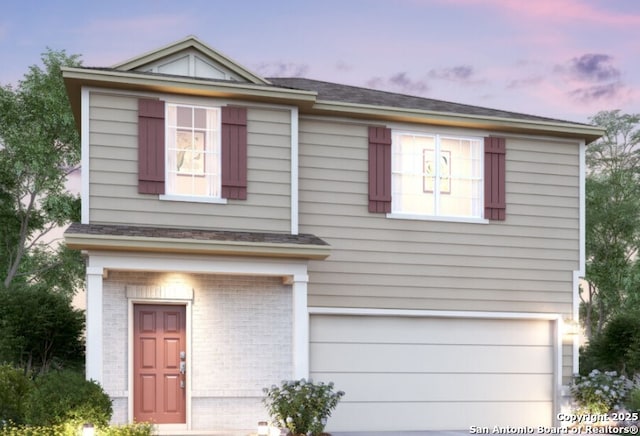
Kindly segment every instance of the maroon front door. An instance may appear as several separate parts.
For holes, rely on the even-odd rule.
[[[186,422],[185,397],[186,347],[186,333],[185,306],[135,304],[134,310],[134,418],[136,422],[152,422],[157,424]]]

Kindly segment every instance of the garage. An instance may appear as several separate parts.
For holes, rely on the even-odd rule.
[[[328,431],[392,431],[467,429],[471,426],[551,426],[553,421],[554,371],[556,364],[554,322],[546,319],[490,319],[486,318],[312,314],[310,318],[310,374],[314,381],[334,381],[336,388],[347,392],[328,423]]]

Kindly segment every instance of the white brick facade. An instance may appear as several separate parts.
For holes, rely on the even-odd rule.
[[[128,422],[129,373],[129,297],[135,296],[135,302],[157,302],[172,295],[171,301],[176,301],[176,296],[189,296],[191,320],[186,325],[192,329],[187,335],[190,345],[189,377],[191,398],[191,408],[187,412],[191,417],[191,429],[198,430],[253,429],[258,421],[268,418],[261,403],[262,388],[292,377],[293,372],[292,327],[292,286],[284,285],[281,277],[199,274],[185,274],[111,271],[104,281],[103,311],[104,327],[103,339],[104,347],[103,385],[114,400],[113,422],[121,423]]]

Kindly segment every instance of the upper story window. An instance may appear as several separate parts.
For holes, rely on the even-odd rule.
[[[182,196],[220,198],[221,186],[220,131],[220,108],[214,108],[171,104],[167,104],[166,143],[166,194]]]
[[[405,132],[394,132],[392,136],[392,213],[426,216],[483,218],[483,139],[479,138]]]
[[[168,103],[158,99],[141,98],[138,102],[138,193],[160,195],[160,199],[217,203],[225,203],[227,199],[247,200],[247,108],[238,106],[208,107]]]

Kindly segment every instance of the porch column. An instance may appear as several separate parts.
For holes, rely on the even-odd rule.
[[[293,375],[294,379],[309,378],[309,315],[307,303],[307,291],[308,275],[296,274],[293,278],[292,292],[293,296]]]
[[[87,316],[86,329],[86,379],[95,381],[102,384],[103,380],[103,275],[104,269],[101,267],[87,267],[86,271],[87,283],[86,295],[87,301],[86,318]]]

